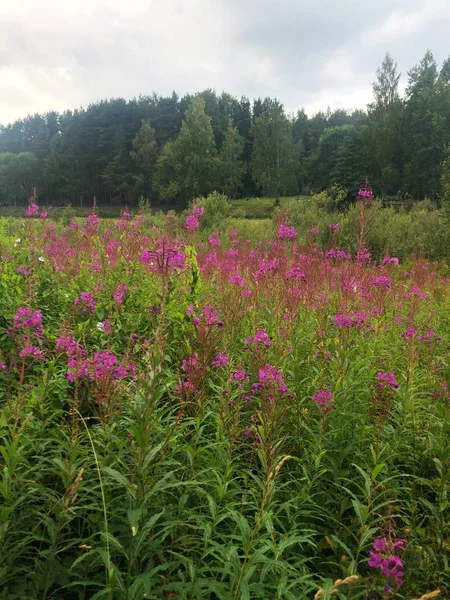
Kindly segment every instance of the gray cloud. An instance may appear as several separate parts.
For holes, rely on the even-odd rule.
[[[166,94],[175,89],[181,94],[211,87],[238,95],[278,97],[290,112],[303,106],[310,112],[330,107],[363,107],[371,98],[371,83],[386,51],[391,51],[404,75],[430,47],[439,63],[450,53],[447,40],[450,21],[450,2],[446,0],[379,0],[374,2],[351,0],[245,0],[79,0],[14,0],[4,0],[0,9],[2,32],[0,39],[0,122],[5,123],[28,113],[77,107],[105,97],[122,96],[126,98],[154,92]]]

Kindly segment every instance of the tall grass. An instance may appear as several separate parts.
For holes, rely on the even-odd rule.
[[[0,221],[0,424],[2,476],[0,484],[0,599],[202,599],[415,598],[438,589],[442,598],[449,598],[450,462],[449,281],[442,266],[409,255],[406,265],[378,261],[390,247],[386,240],[402,237],[388,228],[406,221],[419,232],[422,212],[394,215],[375,239],[384,239],[372,257],[326,257],[327,248],[353,244],[351,211],[340,220],[341,230],[332,235],[328,227],[334,214],[284,205],[277,218],[290,218],[297,228],[297,240],[276,240],[276,223],[238,221],[227,215],[219,232],[184,230],[182,220],[171,215],[102,222],[91,216],[86,222],[55,223],[48,220]],[[375,538],[390,535],[405,539],[403,585],[396,590],[389,578],[367,564]],[[332,400],[322,406],[319,392],[328,392]],[[205,206],[204,222],[216,223]],[[322,235],[323,250],[314,245]]]

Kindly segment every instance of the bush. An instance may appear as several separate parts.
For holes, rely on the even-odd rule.
[[[227,196],[214,191],[205,198],[201,198],[193,202],[198,206],[202,206],[204,209],[204,214],[200,222],[200,229],[205,231],[220,230],[227,227],[227,220],[229,217],[231,212],[231,208],[229,200]]]

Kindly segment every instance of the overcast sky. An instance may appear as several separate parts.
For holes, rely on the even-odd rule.
[[[195,92],[209,87],[236,95],[279,97],[289,113],[304,106],[309,114],[321,109],[364,107],[371,97],[371,83],[386,51],[390,51],[404,75],[430,48],[439,64],[450,54],[450,0],[0,0],[0,123],[6,123],[30,113],[75,108],[106,97],[130,97],[155,92],[159,94]]]

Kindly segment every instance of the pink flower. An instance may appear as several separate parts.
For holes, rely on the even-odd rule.
[[[383,264],[388,265],[393,265],[398,266],[399,264],[399,259],[395,257],[390,257],[387,255],[386,255],[383,260]]]
[[[231,276],[229,281],[235,285],[239,287],[241,287],[245,285],[245,279],[239,275],[237,274],[235,274]]]
[[[192,212],[193,216],[197,218],[197,219],[201,219],[204,215],[205,210],[203,207],[199,206],[194,206]]]
[[[418,332],[418,330],[414,327],[410,327],[412,328],[407,329],[403,334],[404,337],[408,339],[413,339]]]
[[[350,328],[353,326],[353,322],[350,316],[342,315],[338,314],[334,316],[333,321],[336,326],[341,330],[346,328]]]
[[[225,355],[221,353],[218,353],[215,358],[212,362],[211,364],[216,367],[219,368],[223,367],[229,364],[229,359],[228,355]]]
[[[319,231],[318,227],[315,226],[311,226],[309,230],[310,232],[310,233],[314,234],[318,234],[319,232]]]
[[[340,227],[338,223],[331,223],[329,226],[330,231],[339,231]]]
[[[278,234],[278,239],[281,240],[292,240],[296,238],[297,236],[297,232],[296,232],[294,227],[293,226],[289,226],[282,223],[279,225]]]
[[[364,248],[359,248],[357,254],[357,260],[360,262],[369,261],[370,259],[370,253],[368,249]]]
[[[197,217],[195,215],[191,214],[192,215],[188,215],[185,221],[184,226],[185,229],[191,231],[195,231],[197,230],[199,225],[199,221]]]
[[[405,539],[394,540],[383,537],[375,538],[371,551],[369,551],[369,557],[368,565],[375,569],[380,569],[383,575],[391,585],[393,583],[396,589],[400,588],[403,584],[403,579],[404,575],[403,568],[403,562],[401,558],[395,551],[399,550],[404,551]],[[390,585],[386,584],[385,589],[390,591]]]
[[[268,335],[265,330],[259,330],[255,335],[254,337],[248,336],[246,339],[246,344],[248,345],[253,344],[257,345],[258,344],[263,344],[266,348],[270,348],[270,339]]]
[[[25,213],[25,216],[28,217],[33,217],[37,215],[39,211],[39,208],[37,204],[35,203],[33,203],[29,205]]]
[[[241,381],[245,379],[245,370],[241,369],[243,370],[238,370],[234,372],[233,377],[232,377],[234,381]]]
[[[44,356],[41,350],[37,347],[31,344],[29,344],[23,348],[19,354],[20,358],[24,358],[28,356],[29,356],[39,359],[37,360],[41,360],[45,357]]]
[[[332,392],[329,390],[321,389],[312,397],[313,401],[320,407],[323,413],[327,412],[331,408],[335,405]]]
[[[94,310],[97,304],[92,293],[88,292],[82,292],[79,297],[76,298],[74,302],[75,306],[79,306],[81,308],[81,312],[85,313],[90,311],[90,314],[94,314]]]
[[[380,371],[377,375],[377,387],[381,389],[385,388],[389,386],[396,389],[400,386],[397,383],[393,372],[388,373]]]
[[[385,275],[381,275],[372,279],[371,284],[372,286],[390,288],[392,284],[392,280],[389,276]]]

